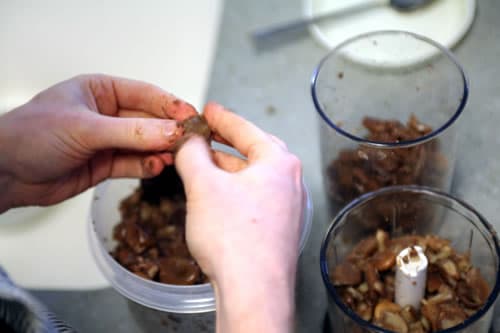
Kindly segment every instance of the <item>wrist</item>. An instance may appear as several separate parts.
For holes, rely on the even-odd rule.
[[[10,175],[4,172],[0,169],[0,188],[4,189],[4,193],[0,196],[0,214],[1,214],[11,208],[13,208],[12,196],[11,192],[12,180]]]
[[[295,308],[295,295],[296,265],[292,265],[292,269],[277,265],[265,269],[249,265],[247,269],[238,270],[238,274],[233,274],[231,269],[218,276],[218,280],[213,283],[217,302],[217,332],[254,332],[263,331],[272,333],[288,332],[292,331]]]
[[[0,186],[4,191],[3,195],[0,198],[0,214],[11,208],[12,208],[12,196],[11,192],[13,180],[13,177],[9,168],[9,157],[10,153],[6,150],[8,146],[8,127],[5,123],[5,116],[1,116],[0,119]]]

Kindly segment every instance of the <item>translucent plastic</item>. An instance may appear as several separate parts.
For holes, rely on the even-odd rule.
[[[213,290],[210,284],[187,286],[169,285],[146,280],[128,271],[116,262],[109,253],[117,245],[113,238],[113,227],[120,222],[119,202],[132,193],[139,184],[133,180],[111,180],[101,184],[96,188],[91,207],[90,220],[88,226],[90,246],[98,266],[111,285],[120,293],[131,300],[150,308],[171,313],[199,313],[215,311],[215,302]],[[304,205],[303,228],[300,240],[300,253],[303,249],[310,233],[312,221],[312,204],[308,191]]]
[[[320,137],[322,161],[321,165],[325,180],[326,190],[333,204],[333,213],[337,212],[339,208],[358,196],[385,186],[414,184],[432,187],[446,191],[450,189],[455,162],[456,130],[454,124],[465,107],[468,96],[468,83],[462,67],[448,50],[431,40],[411,33],[398,31],[381,31],[366,34],[350,39],[339,45],[322,60],[313,75],[311,90],[315,107],[320,117]],[[414,127],[422,130],[422,135],[402,136],[396,139],[368,139],[369,132],[364,124],[365,116],[382,120],[395,120],[406,126],[413,116],[420,124]],[[342,154],[346,152],[354,152],[354,154]]]
[[[366,194],[350,203],[336,216],[328,230],[322,245],[320,257],[322,275],[329,297],[329,318],[335,333],[359,332],[389,332],[362,319],[347,307],[339,297],[329,275],[330,270],[343,260],[348,252],[362,239],[373,234],[377,228],[385,229],[393,236],[415,233],[421,235],[433,234],[451,240],[451,245],[457,252],[464,253],[470,250],[472,265],[478,268],[489,285],[491,292],[485,304],[475,314],[459,325],[440,332],[488,332],[494,310],[494,306],[500,290],[500,246],[496,233],[491,225],[469,205],[448,195],[429,188],[414,186],[397,186],[385,188],[375,192]]]

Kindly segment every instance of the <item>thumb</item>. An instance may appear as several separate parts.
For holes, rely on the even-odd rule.
[[[98,150],[114,148],[119,149],[141,151],[162,151],[171,149],[174,145],[177,139],[181,137],[182,131],[177,125],[176,120],[142,118],[123,118],[104,116],[98,115],[87,127],[82,129],[80,137],[92,150]]]
[[[191,189],[196,186],[195,183],[199,184],[211,178],[211,175],[216,168],[211,156],[209,147],[206,141],[201,137],[194,135],[189,138],[180,148],[175,157],[175,165],[179,174],[182,179],[186,189],[186,193],[191,193]]]

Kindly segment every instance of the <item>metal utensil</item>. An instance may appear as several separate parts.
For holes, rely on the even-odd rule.
[[[311,24],[335,17],[349,15],[361,11],[370,9],[375,7],[388,6],[400,11],[411,11],[419,8],[432,2],[434,0],[367,0],[366,2],[344,9],[332,11],[327,13],[321,14],[307,18],[303,18],[269,27],[260,28],[251,33],[252,38],[257,42],[260,40],[268,39],[273,36],[281,33],[285,33],[294,30],[302,29]]]

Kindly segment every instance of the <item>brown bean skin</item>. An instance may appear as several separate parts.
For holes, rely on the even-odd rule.
[[[349,285],[351,286],[359,284],[362,280],[361,270],[351,263],[347,261],[335,267],[332,274],[331,273],[333,284],[336,285]]]
[[[360,316],[376,325],[395,331],[412,333],[435,332],[455,326],[474,314],[486,301],[491,290],[478,268],[475,268],[471,262],[471,255],[458,253],[450,246],[450,241],[434,235],[421,236],[417,235],[405,235],[393,238],[384,235],[383,231],[377,230],[373,237],[366,237],[353,246],[352,251],[347,254],[344,261],[339,266],[348,263],[343,269],[345,275],[344,280],[354,275],[346,268],[354,267],[362,272],[361,281],[357,277],[350,286],[339,284],[335,285],[345,303]],[[394,303],[395,265],[395,252],[414,245],[422,246],[429,261],[425,294],[419,311],[407,306],[403,308]]]

